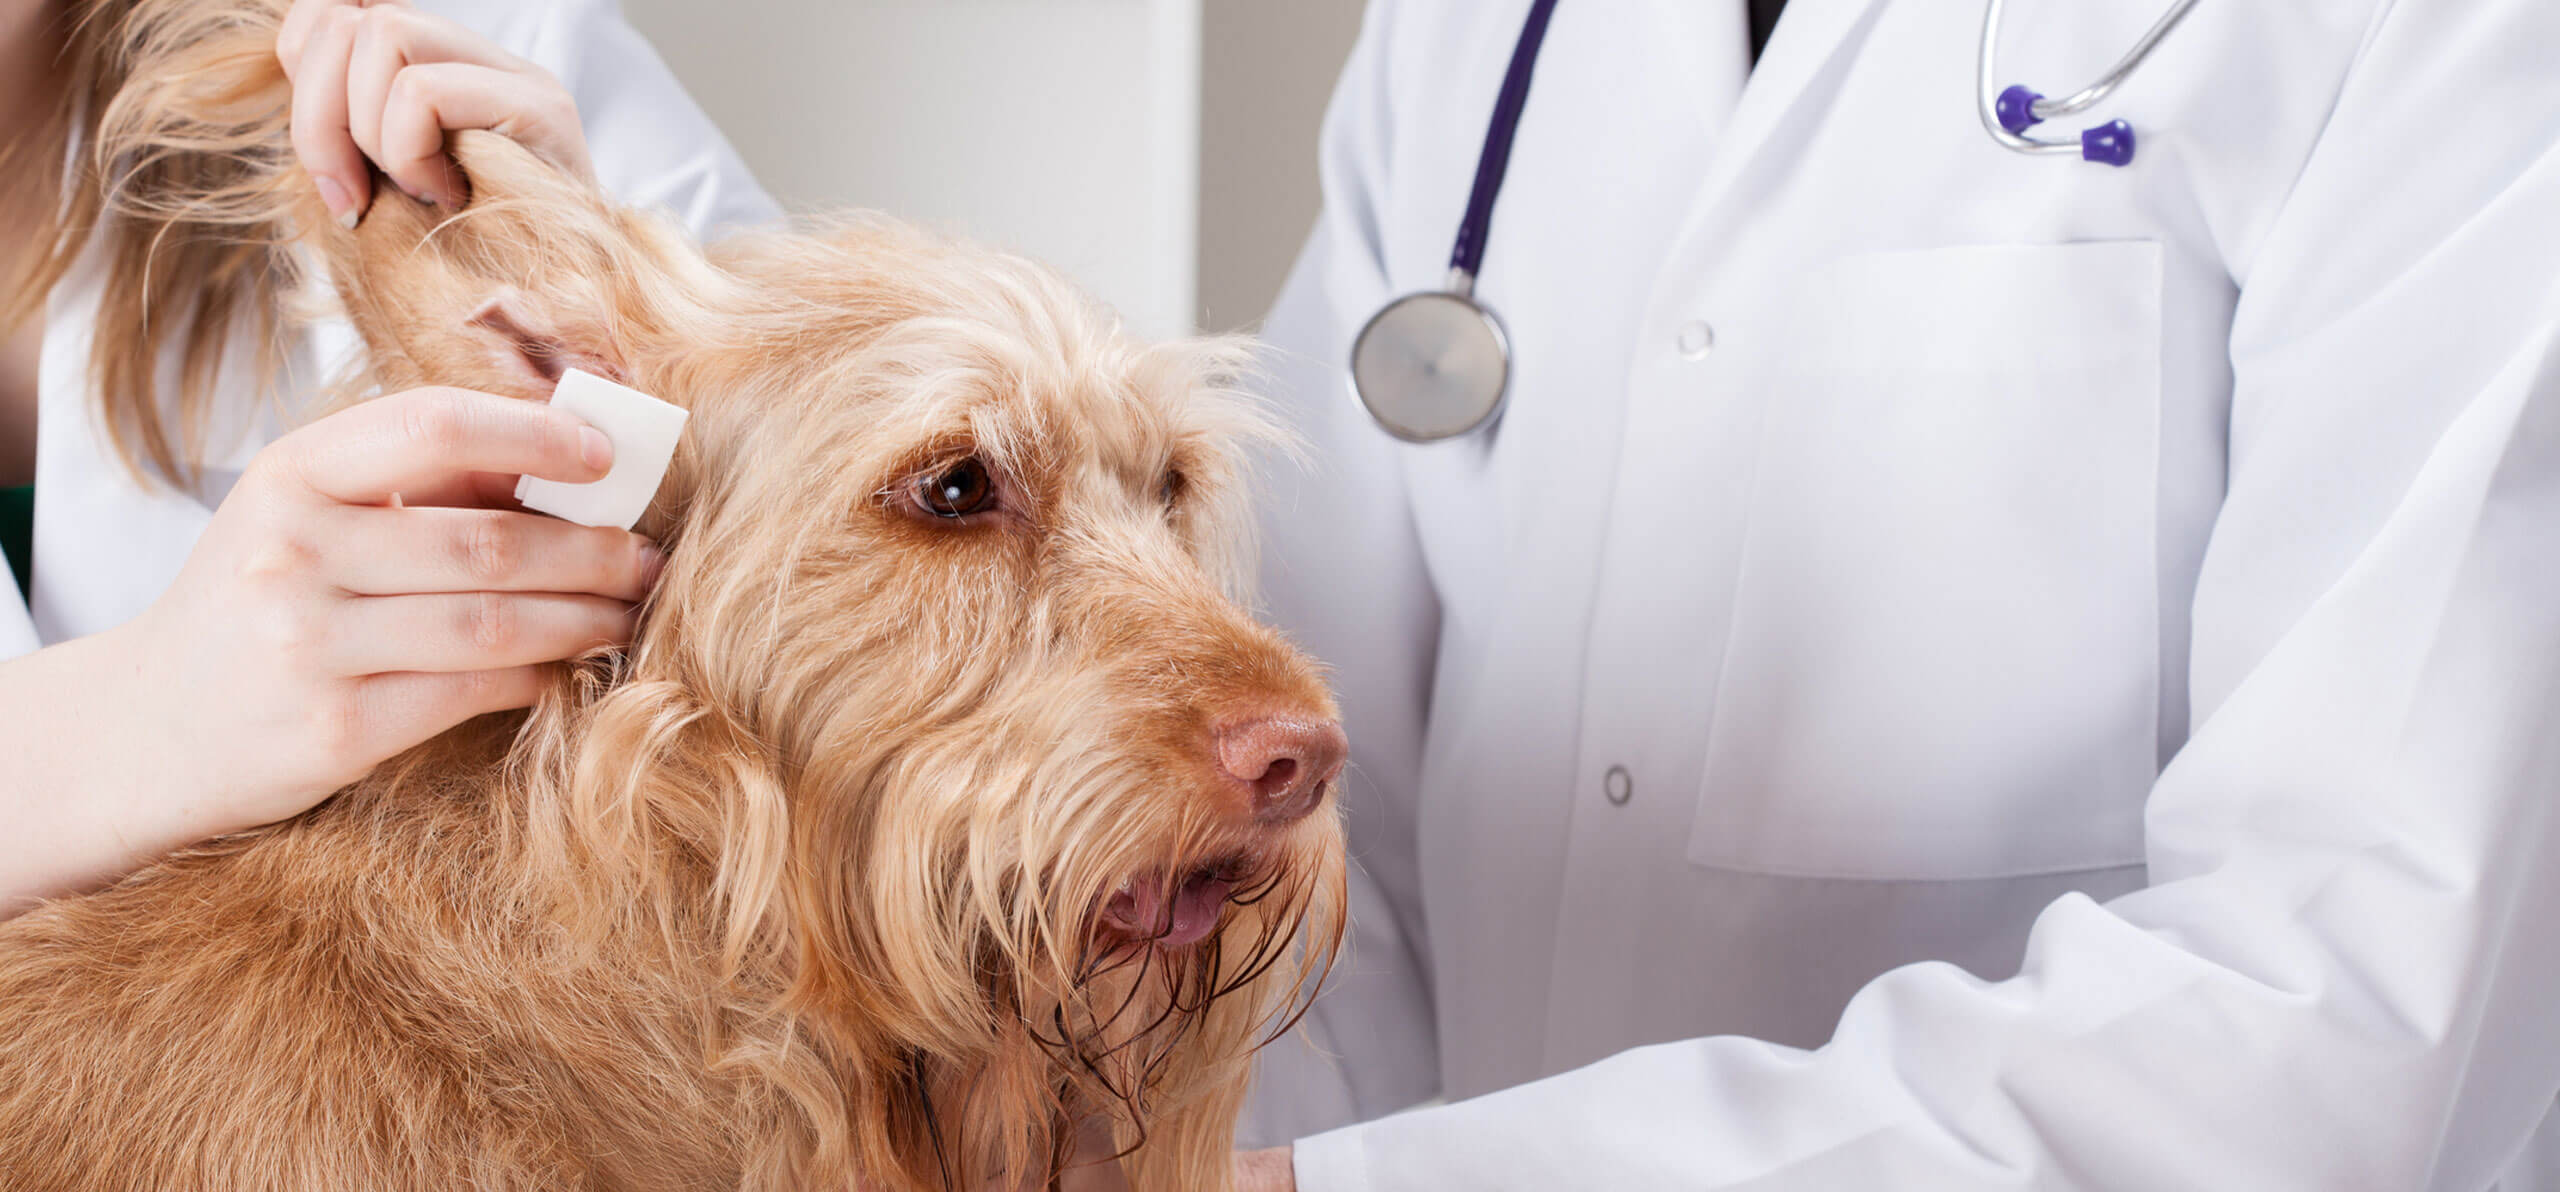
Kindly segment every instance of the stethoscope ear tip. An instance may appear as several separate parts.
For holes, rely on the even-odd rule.
[[[2024,85],[2013,85],[1999,94],[1995,106],[1996,119],[2003,129],[2015,135],[2021,135],[2043,121],[2035,112],[2033,106],[2045,96]]]
[[[2120,119],[2084,131],[2082,135],[2082,156],[2086,161],[2118,167],[2128,166],[2134,159],[2137,146],[2135,131],[2127,121]]]

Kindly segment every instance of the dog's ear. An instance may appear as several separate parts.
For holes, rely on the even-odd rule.
[[[439,383],[532,398],[547,397],[562,372],[574,368],[621,380],[631,371],[634,347],[663,336],[678,309],[705,289],[708,266],[689,239],[657,218],[618,207],[591,181],[570,175],[502,136],[465,132],[452,141],[472,193],[460,211],[432,209],[385,185],[354,234],[332,237],[330,266],[346,309],[370,351],[374,380],[387,389]]]

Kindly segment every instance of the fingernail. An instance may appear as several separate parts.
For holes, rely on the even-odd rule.
[[[357,208],[351,194],[344,185],[335,179],[324,175],[315,178],[315,184],[325,206],[333,215],[341,228],[352,230],[360,220],[360,212]]]
[[[591,426],[580,427],[579,438],[582,461],[592,470],[601,473],[609,470],[612,458],[612,447],[608,438],[600,431]]]
[[[642,587],[644,591],[653,590],[667,565],[667,555],[663,550],[653,545],[643,545],[642,550]]]

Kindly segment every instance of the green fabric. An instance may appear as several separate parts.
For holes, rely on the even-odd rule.
[[[24,597],[31,591],[34,488],[28,486],[0,488],[0,553],[14,573],[20,593]]]

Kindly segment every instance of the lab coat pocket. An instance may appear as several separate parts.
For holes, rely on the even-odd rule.
[[[1810,275],[1787,310],[1787,351],[1766,380],[1768,406],[1689,859],[1703,866],[1800,876],[1882,880],[1962,880],[2112,867],[2141,859],[2141,808],[2156,772],[2159,663],[2155,542],[2162,266],[2157,243],[2107,242],[2050,246],[1966,247],[1850,258]]]

